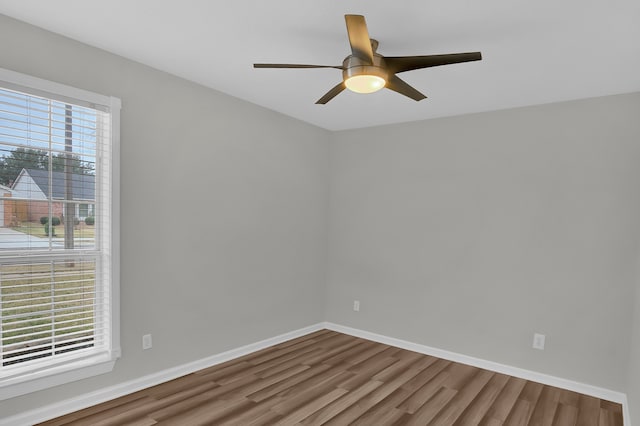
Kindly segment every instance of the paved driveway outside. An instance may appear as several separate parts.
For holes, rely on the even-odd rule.
[[[0,250],[15,249],[49,248],[49,243],[48,239],[33,236],[8,228],[0,228]],[[52,242],[52,247],[57,248],[64,247],[63,244]]]

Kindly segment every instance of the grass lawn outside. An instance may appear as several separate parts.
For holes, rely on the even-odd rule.
[[[11,229],[33,236],[42,238],[46,238],[49,236],[45,232],[44,225],[40,224],[40,222],[24,222],[17,226],[11,227]],[[95,225],[86,225],[83,221],[78,225],[74,226],[74,238],[78,238],[95,239]],[[63,224],[55,226],[55,236],[60,237],[64,237],[64,227]]]
[[[19,263],[0,265],[0,309],[2,313],[0,324],[0,342],[3,366],[67,351],[87,347],[86,341],[92,341],[95,316],[96,290],[95,285],[95,262],[91,261],[66,262],[62,261],[50,261],[37,264]]]

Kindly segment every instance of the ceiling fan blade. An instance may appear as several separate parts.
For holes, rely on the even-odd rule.
[[[451,64],[480,60],[482,59],[481,52],[471,52],[469,53],[446,54],[438,55],[412,56],[394,57],[385,57],[385,61],[389,70],[394,73],[399,73],[412,70]]]
[[[343,81],[329,91],[315,103],[318,104],[325,104],[327,103],[336,96],[343,91],[346,87]]]
[[[345,15],[345,18],[349,40],[351,46],[352,54],[356,57],[373,65],[373,51],[364,16],[358,15]]]
[[[426,98],[426,96],[395,75],[394,75],[388,79],[385,87],[396,92],[406,96],[416,101],[419,101]]]
[[[341,66],[336,66],[316,65],[294,64],[272,64],[256,63],[253,64],[254,68],[296,68],[300,69],[317,68],[333,68],[342,70],[344,68]]]

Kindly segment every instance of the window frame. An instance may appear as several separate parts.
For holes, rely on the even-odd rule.
[[[0,379],[0,401],[66,383],[110,372],[114,368],[116,360],[121,356],[120,337],[120,158],[120,118],[121,102],[119,98],[99,94],[9,70],[0,68],[0,87],[22,91],[30,94],[60,101],[68,100],[72,103],[84,103],[108,108],[110,119],[110,153],[108,177],[110,194],[101,194],[102,199],[109,199],[110,233],[110,246],[108,251],[103,251],[100,257],[108,256],[110,265],[109,276],[109,315],[110,341],[107,347],[107,351],[81,358],[74,358],[67,361],[63,359],[51,365],[41,365],[25,366],[9,376]]]

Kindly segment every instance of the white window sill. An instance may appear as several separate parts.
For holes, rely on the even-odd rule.
[[[97,354],[89,357],[55,366],[47,367],[37,371],[14,375],[0,379],[0,401],[59,385],[107,373],[112,371],[115,365],[116,360],[119,356],[119,351],[112,353],[107,353]]]

